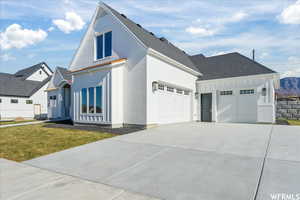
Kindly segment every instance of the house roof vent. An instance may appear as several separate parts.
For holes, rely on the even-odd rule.
[[[154,36],[156,35],[152,32],[148,32],[153,36]]]
[[[135,24],[139,27],[141,28],[143,27],[139,24]]]
[[[127,16],[125,14],[121,14],[121,16],[127,19]]]

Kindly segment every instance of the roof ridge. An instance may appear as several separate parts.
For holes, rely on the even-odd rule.
[[[108,5],[100,1],[99,5],[104,5],[104,7],[110,11],[131,33],[146,47],[144,48],[150,49],[150,48],[183,65],[194,71],[199,73],[199,71],[190,58],[190,56],[183,50],[176,46],[172,43],[168,41],[163,41],[150,31],[139,25],[132,20],[127,17],[125,17],[120,13]]]

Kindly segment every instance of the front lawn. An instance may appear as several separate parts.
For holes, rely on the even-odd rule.
[[[287,120],[290,125],[300,125],[300,120]]]
[[[2,125],[17,124],[21,123],[32,122],[37,121],[35,120],[22,120],[20,121],[0,121],[0,127]]]
[[[80,130],[76,130],[57,128],[48,128],[44,127],[44,124],[40,124],[36,125],[31,125],[15,127],[3,128],[0,129],[0,157],[16,161],[23,161],[35,158],[44,155],[56,152],[73,147],[81,145],[116,136],[115,134],[96,132]]]

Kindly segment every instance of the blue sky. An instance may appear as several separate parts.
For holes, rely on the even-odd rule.
[[[300,76],[300,0],[253,0],[249,1],[233,0],[185,0],[103,0],[108,4],[157,35],[166,37],[172,42],[190,54],[202,53],[207,56],[217,55],[237,51],[247,56],[251,56],[252,48],[256,49],[256,60],[286,76]],[[0,63],[0,71],[10,73],[31,65],[44,61],[53,69],[57,66],[68,67],[73,55],[81,40],[97,4],[98,0],[53,0],[49,1],[43,0],[28,0],[24,1],[14,0],[0,0]]]

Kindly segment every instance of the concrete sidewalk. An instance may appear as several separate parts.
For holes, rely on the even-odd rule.
[[[130,192],[114,187],[109,186],[102,184],[84,180],[70,176],[52,172],[45,170],[14,162],[3,159],[0,159],[0,199],[3,200],[61,200],[69,199],[76,200],[158,200],[158,199]]]

